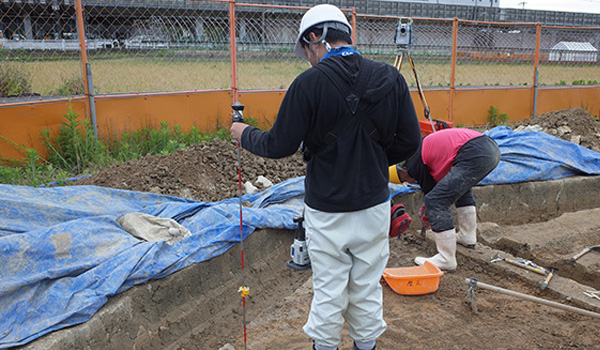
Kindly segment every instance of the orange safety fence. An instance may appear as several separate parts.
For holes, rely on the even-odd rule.
[[[98,125],[123,124],[128,120],[166,119],[206,125],[211,118],[223,118],[230,113],[229,105],[207,108],[204,103],[197,109],[163,106],[159,104],[194,100],[193,106],[207,99],[196,100],[196,94],[222,92],[231,101],[258,101],[248,111],[272,119],[285,90],[297,75],[308,68],[308,63],[294,56],[293,49],[302,15],[312,4],[302,1],[296,6],[247,3],[230,0],[141,0],[134,3],[97,0],[30,2],[6,0],[0,3],[0,81],[11,81],[0,86],[0,109],[3,115],[13,116],[22,114],[24,104],[38,104],[35,110],[43,114],[43,105],[53,99],[64,105],[71,99],[84,100],[88,117],[98,116]],[[412,17],[411,44],[403,48],[412,57],[419,80],[431,105],[432,117],[460,124],[480,123],[488,107],[510,101],[502,112],[510,111],[511,118],[523,118],[556,105],[568,107],[584,103],[593,114],[598,114],[600,27],[577,27],[547,26],[534,23],[515,23]],[[369,15],[363,7],[343,9],[354,29],[356,47],[366,57],[393,64],[400,52],[394,38],[400,16]],[[538,94],[538,89],[572,89],[562,96],[581,96],[582,100],[572,97],[559,103]],[[400,70],[413,90],[417,85],[409,64],[404,64]],[[120,111],[124,104],[114,99],[128,99],[148,106]],[[0,135],[6,136],[8,121],[0,121]],[[486,90],[486,98],[474,97],[482,91]],[[158,102],[160,96],[172,96]]]

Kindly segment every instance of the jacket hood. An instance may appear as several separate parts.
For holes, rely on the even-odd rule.
[[[386,69],[373,69],[370,76],[364,93],[362,99],[368,103],[374,103],[384,98],[393,87],[395,83],[396,79],[398,79],[399,73],[394,67],[378,61],[377,64],[384,66]],[[339,68],[334,71],[339,75],[340,79],[351,85],[354,84],[358,76],[359,69],[364,59],[361,55],[353,55],[345,57],[336,56],[325,58],[332,61],[328,62]]]

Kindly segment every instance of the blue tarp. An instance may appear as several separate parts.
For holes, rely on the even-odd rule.
[[[577,175],[600,175],[599,153],[572,143],[547,134],[531,131],[514,132],[508,127],[500,126],[485,133],[498,143],[502,154],[501,163],[486,178],[481,181],[479,185],[501,184],[533,181],[552,180]]]
[[[0,185],[0,348],[22,345],[52,331],[87,321],[110,297],[138,284],[161,278],[192,264],[210,259],[223,253],[240,241],[239,212],[239,198],[234,198],[212,203],[194,201],[176,197],[90,186],[75,186],[46,188]],[[600,175],[600,154],[590,150],[545,134],[534,132],[514,132],[507,127],[497,127],[486,133],[498,142],[502,153],[502,160],[497,168],[482,181],[481,185],[555,179],[581,174]],[[243,238],[260,228],[278,228],[295,229],[293,218],[301,213],[304,190],[303,178],[295,178],[276,185],[260,193],[245,195],[243,201],[253,205],[243,209]],[[117,219],[132,211],[174,219],[191,231],[192,235],[172,245],[161,242],[146,242],[133,237],[118,224]],[[419,186],[407,187],[390,184],[391,196],[417,191]]]

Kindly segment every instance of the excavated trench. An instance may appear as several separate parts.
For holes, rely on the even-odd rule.
[[[396,295],[382,280],[384,295],[384,317],[389,327],[378,341],[378,349],[432,349],[439,348],[468,349],[585,349],[600,348],[599,319],[484,290],[476,290],[478,314],[474,314],[467,298],[466,278],[476,278],[480,281],[552,301],[596,312],[600,312],[600,300],[583,293],[600,289],[600,252],[591,251],[574,262],[568,259],[586,247],[600,244],[600,176],[589,176],[549,181],[476,187],[474,192],[478,205],[478,247],[474,250],[458,247],[458,271],[441,276],[439,289],[435,293],[419,296]],[[235,246],[221,256],[186,268],[165,278],[134,287],[111,298],[92,319],[82,324],[53,332],[21,348],[53,350],[90,349],[309,349],[312,343],[301,330],[309,309],[311,297],[311,272],[292,270],[285,265],[293,238],[293,231],[268,229],[255,231],[244,243],[246,285],[251,289],[245,309],[238,291],[241,281],[240,246]],[[420,234],[418,225],[413,225],[403,238],[391,240],[390,267],[411,266],[414,255],[435,253],[434,243]],[[539,286],[543,276],[502,262],[489,262],[495,256],[525,258],[545,267],[557,269],[557,274],[544,291]],[[422,193],[415,193],[394,198],[394,202],[404,202],[413,216],[422,203]],[[352,341],[344,328],[340,349],[351,349]],[[242,321],[245,313],[247,334],[244,339]]]

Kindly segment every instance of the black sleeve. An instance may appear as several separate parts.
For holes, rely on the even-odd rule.
[[[241,142],[241,146],[253,154],[267,158],[281,158],[292,155],[297,151],[308,129],[311,104],[307,95],[302,87],[296,79],[289,88],[285,95],[281,105],[276,119],[271,129],[265,132],[253,127],[247,127],[242,134]]]
[[[415,179],[420,186],[424,193],[426,194],[432,190],[436,183],[429,171],[427,166],[423,162],[421,154],[421,143],[418,148],[416,152],[409,158],[406,165],[408,174]]]
[[[396,84],[398,85],[398,99],[397,118],[398,122],[393,141],[386,149],[386,153],[389,165],[396,164],[407,159],[416,152],[421,140],[421,132],[416,114],[406,81],[402,75],[398,73],[398,79]]]

